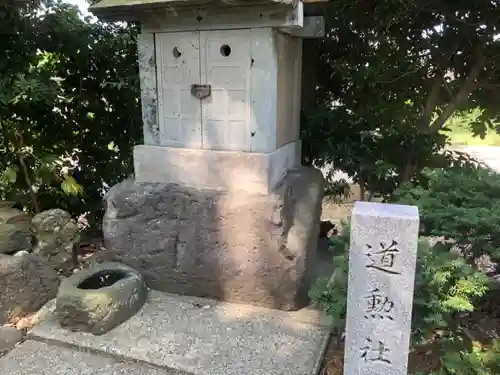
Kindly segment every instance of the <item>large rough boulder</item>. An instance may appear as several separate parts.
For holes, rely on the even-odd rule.
[[[74,247],[80,240],[77,223],[68,212],[60,209],[52,209],[37,214],[32,220],[37,242],[32,252],[48,260],[54,269],[66,271],[73,269],[75,265]]]
[[[14,348],[16,344],[18,344],[23,338],[23,331],[17,329],[13,327],[7,326],[0,326],[0,356],[4,355],[7,352]]]
[[[11,207],[12,202],[0,201],[0,224],[14,224],[20,227],[31,228],[31,219],[29,215],[22,211],[15,208]]]
[[[30,252],[32,248],[32,234],[22,227],[14,224],[0,224],[0,253],[12,255],[20,251],[25,251]]]
[[[36,255],[32,254],[23,254],[19,256],[13,256],[0,254],[0,325],[14,321],[25,316],[36,312],[48,301],[56,296],[59,284],[59,279],[57,273],[43,259]]]
[[[122,262],[140,271],[151,288],[174,293],[201,296],[286,310],[295,310],[304,307],[308,303],[307,294],[313,273],[325,179],[319,170],[308,168],[301,168],[288,173],[274,193],[267,195],[209,190],[199,190],[174,184],[135,184],[133,180],[127,180],[113,187],[106,196],[106,212],[103,224],[103,230],[107,251],[103,253],[105,260],[114,260]]]

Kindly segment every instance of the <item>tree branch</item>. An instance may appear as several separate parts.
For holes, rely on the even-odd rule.
[[[22,133],[16,131],[16,135],[19,144],[18,149],[18,153],[19,159],[23,172],[24,178],[29,190],[35,212],[36,213],[40,213],[40,207],[38,203],[38,199],[37,194],[33,188],[29,174],[28,168],[25,161],[25,158],[22,152],[22,147],[24,146],[24,142]]]
[[[431,92],[426,102],[425,106],[423,110],[423,117],[421,126],[421,130],[427,132],[430,130],[430,126],[433,114],[435,109],[441,86],[443,78],[442,74],[436,74],[432,87]]]
[[[455,111],[462,102],[467,99],[467,98],[472,91],[477,88],[475,81],[483,69],[487,62],[487,58],[485,56],[481,55],[472,68],[463,85],[455,97],[445,108],[438,118],[434,121],[430,127],[430,130],[434,132],[440,130],[448,119]]]
[[[377,83],[388,84],[393,83],[407,76],[408,75],[416,73],[423,68],[420,67],[418,68],[404,73],[400,76],[388,81],[380,81]]]
[[[440,57],[434,56],[432,60],[436,68],[436,75],[434,79],[433,85],[425,106],[423,110],[423,120],[421,124],[421,130],[424,132],[430,132],[432,117],[435,112],[440,91],[441,91],[441,86],[443,82],[446,89],[451,98],[453,96],[449,87],[445,79],[445,74],[443,70],[439,64],[450,60],[456,52],[458,48],[458,43],[455,43],[451,48],[446,54],[445,56],[440,55]]]
[[[452,92],[445,78],[445,74],[442,70],[441,67],[438,66],[438,68],[443,78],[444,86],[450,97],[451,99],[453,96]]]

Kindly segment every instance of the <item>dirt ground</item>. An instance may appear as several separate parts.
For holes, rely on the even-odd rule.
[[[410,375],[419,372],[427,372],[439,370],[442,366],[442,364],[440,360],[439,349],[428,346],[410,354],[408,369]],[[319,375],[343,375],[343,358],[344,354],[343,347],[343,343],[339,342],[334,336],[325,354],[323,368],[320,370]]]
[[[322,216],[321,220],[329,220],[335,223],[339,223],[345,218],[351,214],[355,201],[360,199],[360,191],[358,185],[351,185],[351,196],[340,203],[333,202],[330,198],[326,197],[323,200],[322,212]]]

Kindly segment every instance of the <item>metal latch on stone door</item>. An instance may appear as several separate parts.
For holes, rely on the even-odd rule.
[[[191,94],[196,97],[200,99],[206,98],[207,97],[211,95],[211,85],[209,84],[192,84],[191,87]]]

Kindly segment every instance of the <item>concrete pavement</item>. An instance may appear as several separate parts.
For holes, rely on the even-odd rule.
[[[490,146],[454,146],[449,149],[465,152],[477,159],[482,161],[497,173],[500,173],[500,147]]]
[[[150,291],[148,301],[135,316],[106,334],[98,336],[62,329],[54,315],[28,332],[28,340],[0,359],[0,375],[52,374],[79,375],[130,375],[134,374],[175,375],[317,375],[330,337],[332,320],[319,311],[309,307],[294,313],[243,305],[220,302],[212,300]]]

